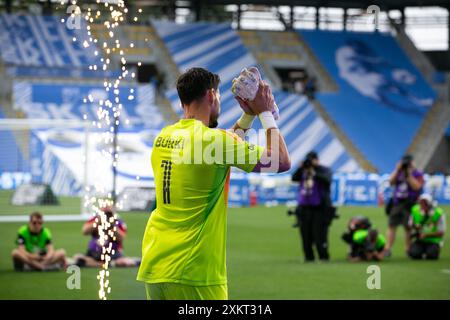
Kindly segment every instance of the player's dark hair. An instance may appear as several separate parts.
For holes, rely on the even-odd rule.
[[[216,74],[212,73],[207,70],[203,68],[191,68],[184,73],[178,78],[177,83],[177,90],[180,100],[183,105],[192,103],[192,102],[201,98],[205,95],[207,90],[212,89],[217,90],[220,82],[220,77]]]
[[[41,220],[43,219],[43,217],[41,213],[37,212],[32,212],[30,215],[30,221],[34,218]]]

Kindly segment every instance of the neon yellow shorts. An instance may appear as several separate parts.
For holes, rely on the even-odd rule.
[[[196,286],[192,286],[174,283],[146,283],[147,300],[228,300],[228,292],[227,285]]]

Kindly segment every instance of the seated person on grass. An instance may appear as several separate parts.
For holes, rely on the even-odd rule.
[[[17,247],[11,252],[15,271],[35,271],[57,270],[64,269],[66,265],[65,250],[61,249],[55,250],[52,244],[52,237],[49,229],[44,227],[43,226],[43,217],[39,212],[35,212],[30,215],[29,223],[23,226],[18,230],[18,234],[16,242]]]
[[[385,237],[375,229],[369,229],[367,230],[357,230],[353,235],[352,243],[351,247],[351,251],[349,255],[349,261],[353,262],[362,261],[379,261],[383,260],[384,255],[383,253],[386,243]]]
[[[97,215],[88,220],[83,226],[82,230],[83,234],[91,236],[91,240],[89,241],[87,253],[84,255],[80,254],[74,255],[75,264],[81,267],[101,267],[104,263],[103,248],[111,248],[109,255],[111,259],[110,264],[111,266],[124,267],[132,267],[140,265],[140,259],[123,256],[123,242],[126,236],[127,230],[125,222],[114,214],[112,209],[109,206],[101,210],[104,212],[106,220],[110,222],[108,230],[104,233],[112,232],[110,233],[114,235],[112,240],[110,236],[109,239],[102,247],[100,240],[99,229],[101,226],[101,216]]]
[[[428,194],[422,194],[419,199],[419,203],[413,206],[409,220],[409,225],[412,231],[411,234],[411,240],[412,244],[407,252],[411,259],[420,259],[437,260],[439,257],[442,244],[443,246],[443,241],[446,228],[445,214],[441,208],[437,206],[437,202],[433,200],[432,196]]]

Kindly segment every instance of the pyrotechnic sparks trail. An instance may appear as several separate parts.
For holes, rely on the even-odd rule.
[[[86,12],[82,13],[75,0],[70,2],[71,13],[69,10],[71,20],[83,18],[86,22],[80,25],[86,28],[88,38],[81,40],[74,36],[72,40],[82,42],[81,47],[87,49],[91,47],[95,47],[94,55],[99,58],[97,62],[89,66],[89,70],[103,72],[112,71],[112,62],[115,61],[113,55],[119,55],[120,67],[119,75],[115,78],[105,78],[103,84],[107,99],[97,99],[91,95],[83,99],[85,103],[97,104],[97,118],[91,125],[102,132],[101,137],[104,147],[101,154],[108,159],[105,163],[111,163],[114,171],[117,167],[119,158],[117,142],[117,131],[120,124],[120,118],[123,106],[120,100],[121,84],[125,79],[135,79],[135,73],[128,71],[125,56],[126,47],[120,42],[118,26],[125,22],[128,10],[123,0],[96,0],[97,5],[89,5]],[[112,249],[112,242],[116,240],[115,236],[116,230],[115,222],[117,218],[116,214],[108,218],[103,209],[112,207],[114,213],[118,206],[115,202],[115,195],[100,184],[94,186],[94,190],[86,186],[86,195],[84,199],[84,206],[90,210],[96,217],[94,226],[97,230],[99,235],[99,242],[102,247],[101,259],[104,264],[97,277],[99,284],[99,299],[106,300],[111,288],[109,278],[109,267],[111,263],[111,257],[116,253]],[[107,39],[100,40],[93,31],[93,26],[101,22],[106,29]],[[132,88],[127,95],[128,100],[134,100],[134,91]],[[97,195],[103,195],[109,191],[106,200],[102,197],[97,198]],[[68,0],[61,0],[61,6],[68,4]],[[135,43],[129,43],[129,48],[133,48]],[[133,17],[134,22],[139,21],[138,17]],[[87,115],[83,115],[84,120],[88,120]],[[104,5],[103,11],[98,9]],[[103,54],[99,54],[99,50],[103,50]],[[137,13],[143,13],[140,8]],[[65,18],[60,21],[65,24]],[[113,98],[109,98],[111,91]],[[95,194],[90,196],[87,194]]]

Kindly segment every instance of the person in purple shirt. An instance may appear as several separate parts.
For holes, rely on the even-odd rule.
[[[395,241],[397,226],[403,225],[405,232],[405,251],[408,252],[411,244],[410,229],[408,223],[411,209],[421,194],[424,183],[423,173],[416,168],[414,164],[412,155],[404,155],[397,165],[389,180],[390,184],[393,188],[392,198],[391,199],[387,209],[388,219],[387,244],[385,251],[385,256],[391,256],[391,249]]]
[[[332,178],[332,171],[326,167],[319,164],[319,159],[316,152],[312,151],[307,154],[305,159],[292,177],[292,181],[299,182],[298,205],[295,212],[297,219],[305,257],[305,261],[315,261],[313,246],[315,246],[320,260],[325,261],[329,261],[328,242],[328,231],[332,216],[330,213],[332,208],[330,193]]]
[[[73,257],[75,264],[81,267],[100,267],[104,264],[104,260],[102,259],[103,251],[103,247],[107,248],[111,245],[110,259],[111,257],[111,266],[124,267],[132,267],[140,265],[140,259],[124,256],[123,251],[123,242],[126,236],[127,228],[125,222],[114,214],[112,208],[106,207],[101,210],[105,213],[105,217],[111,222],[110,228],[113,232],[115,239],[111,240],[103,245],[101,243],[99,233],[99,226],[100,216],[97,215],[89,219],[83,226],[82,231],[84,235],[91,236],[86,254],[78,254]]]

